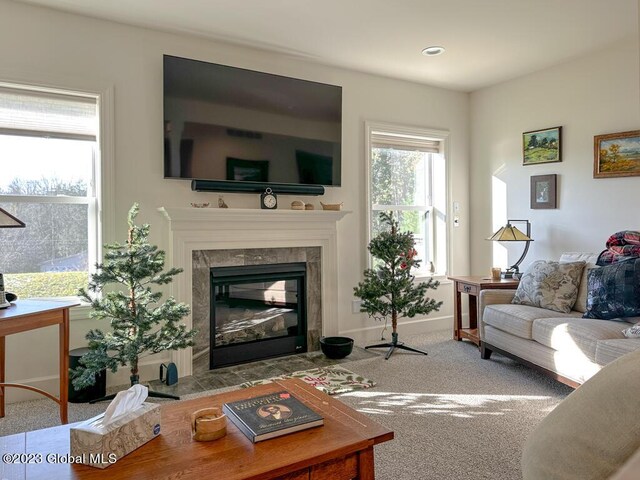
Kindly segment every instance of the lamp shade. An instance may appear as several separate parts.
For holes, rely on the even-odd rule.
[[[521,241],[525,242],[525,246],[524,251],[516,263],[510,267],[507,271],[502,273],[502,278],[519,278],[519,266],[525,257],[528,251],[530,243],[534,239],[530,238],[531,232],[531,226],[529,220],[507,220],[507,224],[496,232],[486,240],[497,241]],[[512,222],[521,222],[526,224],[526,234],[521,231],[512,225]]]
[[[0,228],[20,228],[25,227],[25,223],[15,217],[4,210],[4,209],[0,208]]]
[[[516,227],[512,226],[509,222],[506,226],[502,227],[490,237],[486,240],[497,241],[534,241],[530,237],[522,232]]]

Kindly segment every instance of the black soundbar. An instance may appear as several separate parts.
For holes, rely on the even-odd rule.
[[[248,193],[263,193],[267,188],[271,188],[274,193],[281,194],[318,195],[323,195],[325,192],[324,186],[320,185],[274,183],[242,181],[232,181],[192,180],[191,187],[192,191],[205,192],[225,192]]]

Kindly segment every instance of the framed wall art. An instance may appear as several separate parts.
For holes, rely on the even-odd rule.
[[[561,138],[562,126],[526,132],[523,133],[523,165],[530,165],[557,162],[561,162]]]
[[[631,176],[640,176],[640,130],[594,136],[594,178],[620,177]]]
[[[553,209],[557,208],[557,174],[550,174],[548,175],[543,175],[531,176],[530,199],[530,209]]]

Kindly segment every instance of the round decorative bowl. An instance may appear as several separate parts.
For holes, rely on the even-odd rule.
[[[320,337],[320,343],[322,352],[330,359],[340,359],[345,357],[352,353],[354,341],[353,339],[346,337],[340,337],[337,336],[333,337]]]

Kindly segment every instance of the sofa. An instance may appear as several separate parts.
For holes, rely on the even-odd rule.
[[[548,414],[528,437],[522,453],[522,480],[637,480],[640,476],[640,424],[637,420],[637,400],[640,395],[640,382],[636,381],[640,354],[640,350],[622,357],[606,366],[579,388],[571,393]]]
[[[640,338],[627,338],[622,332],[640,321],[640,317],[627,317],[610,320],[583,317],[588,308],[588,276],[591,269],[596,268],[597,254],[569,252],[560,257],[558,264],[584,263],[577,288],[577,297],[570,311],[566,313],[529,305],[511,303],[517,290],[484,290],[480,292],[479,305],[479,329],[481,344],[481,358],[489,360],[493,352],[497,352],[550,375],[554,378],[575,388],[585,382],[607,364],[626,354],[640,349]]]

